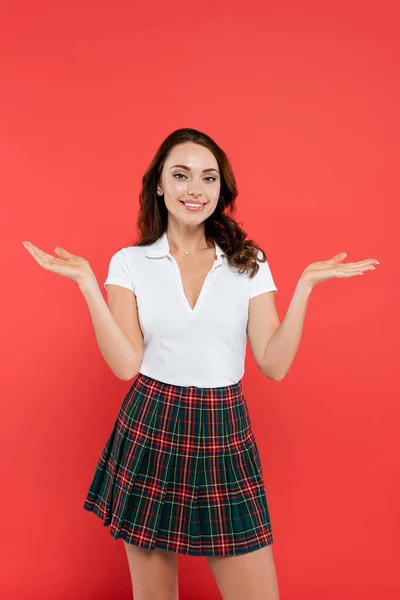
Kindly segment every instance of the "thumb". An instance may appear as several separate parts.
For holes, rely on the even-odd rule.
[[[56,247],[55,250],[56,254],[57,254],[62,257],[67,258],[71,258],[73,255],[66,250],[60,247]]]
[[[341,262],[347,255],[347,253],[343,252],[338,254],[333,257],[333,261],[339,263],[337,262]]]

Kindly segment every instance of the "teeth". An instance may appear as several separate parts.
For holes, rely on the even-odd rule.
[[[199,207],[203,205],[201,204],[197,204],[185,203],[186,206],[195,207]]]

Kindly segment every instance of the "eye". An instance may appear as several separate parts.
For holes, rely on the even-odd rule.
[[[209,180],[211,179],[212,181],[216,181],[216,178],[212,177],[213,176],[209,176],[204,179],[209,179]],[[173,175],[175,176],[173,177],[175,177],[182,175],[183,177],[187,177],[183,174],[181,173],[177,173]]]

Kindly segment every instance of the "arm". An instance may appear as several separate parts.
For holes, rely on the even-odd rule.
[[[285,317],[280,324],[274,302],[274,292],[269,292],[258,295],[250,300],[248,330],[248,335],[253,354],[258,365],[263,374],[275,381],[281,381],[288,371],[293,361],[300,343],[308,300],[312,287],[300,278]]]
[[[250,300],[248,331],[254,355],[259,366],[263,373],[272,379],[279,381],[286,375],[293,361],[300,343],[308,299],[313,288],[319,283],[335,278],[349,278],[359,275],[363,275],[364,270],[375,270],[374,264],[380,264],[376,259],[367,259],[353,263],[342,264],[347,254],[342,252],[327,260],[311,263],[303,272],[298,282],[287,312],[281,325],[278,321],[272,292],[260,294]]]
[[[108,293],[108,307],[104,299],[95,276],[88,261],[82,257],[77,256],[60,247],[55,247],[57,258],[45,252],[30,242],[26,241],[22,243],[41,267],[49,271],[54,272],[78,283],[79,288],[83,294],[87,303],[95,330],[96,337],[101,353],[114,374],[121,379],[128,380],[134,377],[139,370],[142,362],[144,342],[139,322],[136,298],[132,284],[130,268],[124,248],[112,257],[109,272],[107,289]]]
[[[130,380],[139,371],[143,355],[143,338],[137,334],[139,329],[137,318],[136,298],[133,292],[119,286],[109,285],[114,291],[108,290],[111,309],[108,306],[102,294],[95,276],[91,271],[79,283],[79,287],[87,303],[95,331],[96,338],[103,357],[115,375],[122,380]],[[111,311],[114,306],[114,317]]]

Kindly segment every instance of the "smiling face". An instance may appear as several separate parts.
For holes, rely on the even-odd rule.
[[[169,212],[169,218],[176,219],[180,224],[195,225],[200,224],[212,214],[217,205],[220,192],[220,175],[217,161],[212,152],[200,144],[186,142],[173,147],[165,161],[161,176],[161,180],[157,187],[157,192],[160,196],[163,192],[165,204]]]

